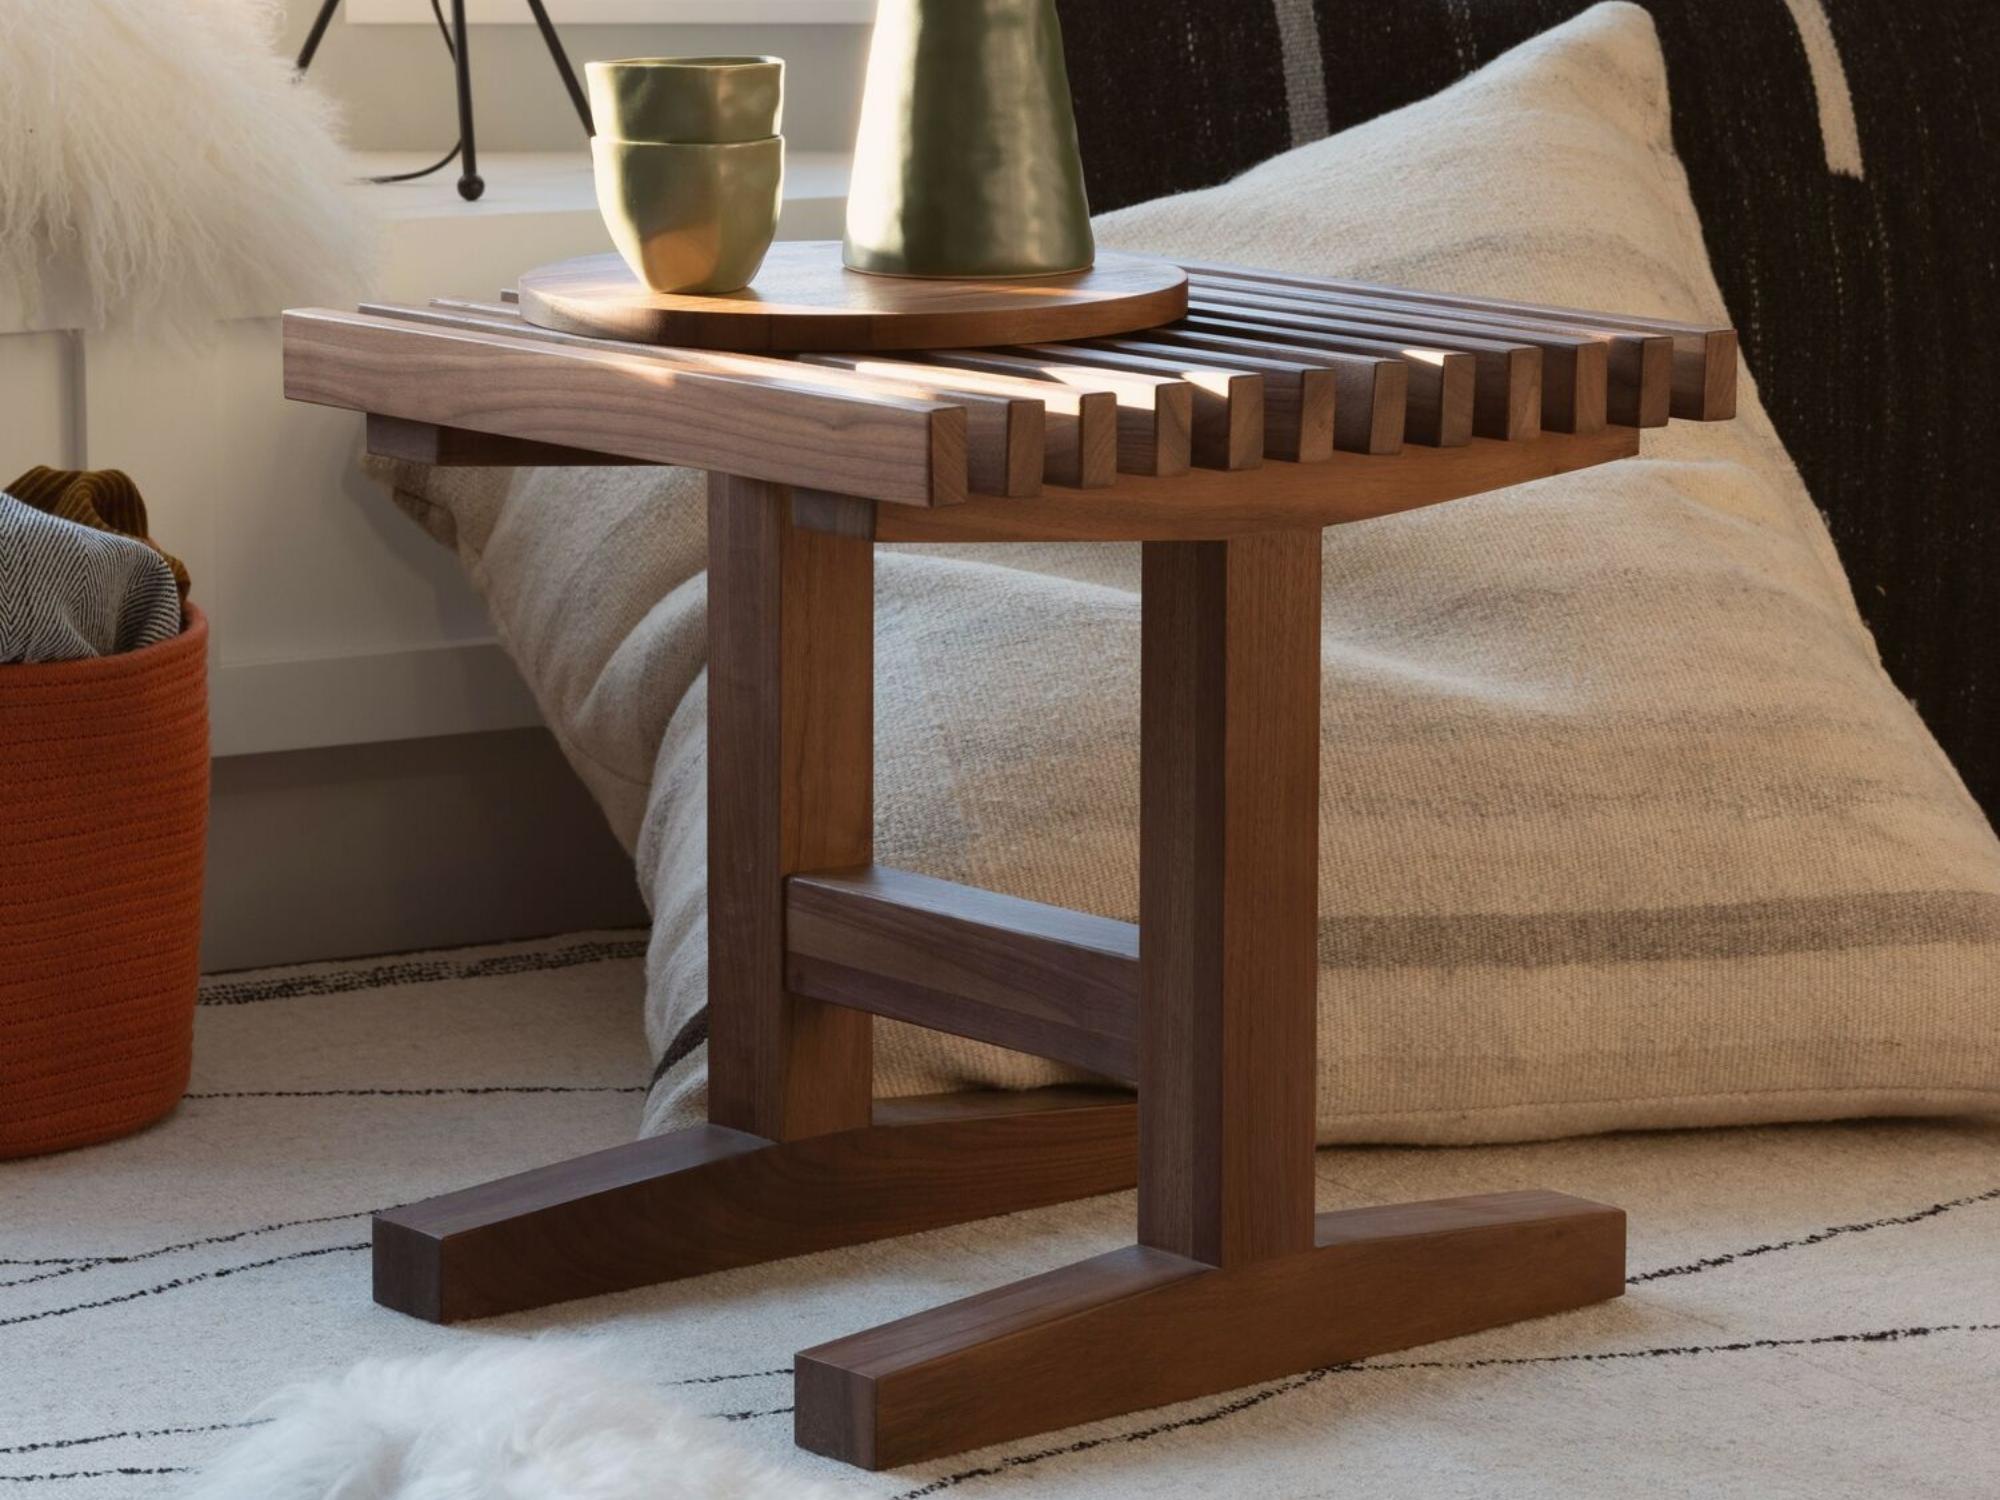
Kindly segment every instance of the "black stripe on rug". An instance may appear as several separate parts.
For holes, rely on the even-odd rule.
[[[1111,1444],[1140,1442],[1221,1421],[1337,1375],[1377,1373],[1406,1370],[1465,1370],[1585,1362],[1609,1362],[1847,1344],[1887,1344],[1952,1333],[2000,1333],[2000,1323],[1933,1325],[1783,1339],[1756,1339],[1714,1344],[1667,1346],[1633,1350],[1477,1359],[1465,1361],[1403,1361],[1391,1363],[1352,1363],[1316,1369],[1202,1412],[1148,1427],[1087,1438],[947,1474],[894,1496],[892,1500],[918,1500],[976,1479],[1002,1475],[1050,1459],[1078,1454]]]
[[[1844,1236],[1889,1227],[1907,1226],[1965,1207],[2000,1200],[2000,1186],[1985,1192],[1937,1203],[1911,1213],[1844,1225],[1831,1226],[1797,1238],[1773,1242],[1677,1265],[1635,1274],[1627,1278],[1629,1286],[1658,1280],[1695,1274],[1763,1255],[1813,1246]]]
[[[477,959],[415,959],[384,962],[366,967],[238,980],[219,978],[205,980],[200,987],[200,1005],[239,1005],[278,1000],[350,993],[361,990],[545,972],[609,961],[644,957],[648,941],[641,937],[578,944],[568,947],[489,956]]]
[[[1337,1375],[1413,1371],[1464,1371],[1572,1363],[1603,1363],[1854,1344],[1884,1345],[1955,1333],[2000,1333],[2000,1322],[1987,1323],[1949,1323],[1789,1338],[1762,1338],[1710,1344],[1659,1346],[1641,1349],[1472,1359],[1356,1362],[1318,1368],[1196,1414],[1144,1428],[1083,1439],[944,1475],[895,1496],[892,1500],[917,1500],[980,1478],[995,1477],[1054,1458],[1078,1454],[1114,1443],[1136,1443],[1221,1421]],[[43,1442],[0,1452],[24,1452],[81,1445],[104,1440],[220,1431],[261,1424],[246,1422]],[[184,1468],[162,1467],[75,1471],[30,1475],[0,1475],[0,1481],[17,1482],[187,1472]],[[737,1421],[793,1414],[793,1406],[711,1414],[718,1420]],[[787,1369],[670,1382],[675,1385],[699,1384],[762,1375],[790,1374]]]
[[[124,1467],[96,1470],[61,1471],[35,1474],[16,1475],[0,1474],[0,1482],[23,1483],[61,1481],[115,1477],[164,1475],[188,1473],[190,1469],[184,1466],[165,1466],[161,1467]]]
[[[792,1364],[781,1367],[747,1372],[726,1373],[684,1378],[663,1382],[666,1386],[677,1387],[714,1384],[756,1378],[791,1377],[795,1372]]]
[[[159,1246],[148,1250],[116,1254],[0,1261],[1,1265],[59,1267],[0,1284],[0,1289],[22,1286],[108,1265],[121,1265],[149,1260],[179,1252],[227,1244],[292,1228],[327,1224],[368,1217],[379,1210],[370,1209],[301,1218]]]
[[[266,1425],[269,1419],[255,1419],[149,1429],[125,1430],[69,1438],[44,1440],[11,1446],[0,1446],[0,1455],[24,1455],[38,1452],[64,1450],[119,1440],[142,1440],[243,1430]]]
[[[0,1328],[12,1327],[123,1304],[252,1271],[289,1262],[342,1253],[356,1253],[371,1250],[371,1241],[299,1251],[237,1266],[220,1268],[173,1279],[148,1287],[99,1299],[0,1318]]]

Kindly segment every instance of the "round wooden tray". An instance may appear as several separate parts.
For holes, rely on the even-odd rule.
[[[754,284],[741,292],[711,296],[655,293],[638,281],[618,255],[608,253],[553,263],[520,276],[518,290],[521,315],[532,324],[560,331],[644,343],[742,351],[854,351],[1001,345],[1073,340],[1124,333],[1173,321],[1187,312],[1187,276],[1178,266],[1146,258],[1102,252],[1089,271],[1045,278],[967,281],[884,277],[853,272],[842,266],[838,241],[791,241],[774,244]]]

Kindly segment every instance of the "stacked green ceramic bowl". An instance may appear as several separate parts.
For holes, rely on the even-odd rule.
[[[598,206],[615,245],[634,274],[657,292],[721,293],[740,290],[754,278],[775,234],[782,197],[784,143],[782,135],[783,62],[774,57],[688,57],[591,62],[586,67],[596,134],[592,143]]]

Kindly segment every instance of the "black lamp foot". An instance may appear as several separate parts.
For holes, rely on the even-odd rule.
[[[483,193],[485,184],[481,176],[469,173],[460,176],[458,183],[458,190],[461,197],[467,201],[477,200]]]

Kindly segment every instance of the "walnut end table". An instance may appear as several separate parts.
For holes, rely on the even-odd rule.
[[[286,395],[364,412],[372,451],[440,464],[679,464],[709,471],[709,1123],[380,1213],[374,1227],[376,1300],[431,1321],[476,1318],[1139,1186],[1135,1244],[799,1353],[795,1436],[803,1447],[869,1468],[887,1467],[1585,1305],[1624,1290],[1623,1212],[1550,1191],[1514,1192],[1314,1214],[1320,530],[1635,455],[1641,427],[1732,414],[1737,347],[1731,330],[1195,263],[1182,316],[1134,334],[1062,343],[778,357],[607,340],[533,326],[509,297],[286,315]],[[872,864],[872,554],[875,541],[1143,541],[1141,908],[1137,926],[966,888]],[[870,1019],[881,1014],[1067,1062],[1135,1087],[874,1100]]]

